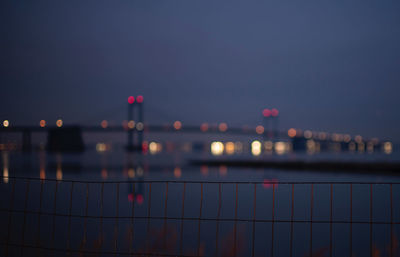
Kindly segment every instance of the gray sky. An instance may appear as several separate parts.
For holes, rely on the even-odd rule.
[[[216,122],[223,121],[233,125],[258,125],[261,121],[261,110],[266,107],[277,107],[281,113],[280,122],[282,129],[291,127],[374,136],[400,141],[399,93],[400,89],[400,1],[285,1],[232,1],[171,1],[116,1],[16,1],[6,0],[0,2],[0,81],[1,85],[0,120],[8,119],[14,124],[37,124],[41,118],[53,122],[61,116],[66,123],[98,124],[102,119],[112,119],[119,123],[126,115],[126,104],[128,95],[143,94],[146,106],[146,118],[149,123],[159,123],[179,119],[186,123]]]

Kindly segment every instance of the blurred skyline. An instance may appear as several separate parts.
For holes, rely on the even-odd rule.
[[[368,137],[389,138],[400,142],[399,88],[400,82],[400,2],[396,1],[306,1],[300,2],[278,1],[69,1],[1,1],[0,6],[0,64],[1,82],[0,120],[7,119],[13,124],[39,124],[39,120],[44,119],[54,123],[61,116],[65,123],[99,124],[102,119],[119,121],[126,118],[127,96],[143,94],[147,123],[160,123],[181,120],[183,124],[199,124],[203,122],[226,122],[230,125],[261,125],[263,108],[278,108],[280,113],[280,127],[285,129],[291,127],[332,132],[359,134]]]

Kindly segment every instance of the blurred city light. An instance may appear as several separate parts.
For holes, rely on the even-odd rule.
[[[271,116],[276,117],[279,115],[279,111],[275,108],[274,107],[271,111]]]
[[[128,102],[129,104],[133,104],[135,102],[135,98],[133,96],[129,96],[128,98]]]
[[[219,125],[219,129],[222,133],[223,132],[227,131],[228,127],[226,123],[220,123]]]
[[[175,167],[174,171],[173,171],[175,179],[176,178],[180,178],[182,174],[182,172],[180,167]]]
[[[137,103],[142,103],[143,101],[144,100],[142,95],[138,95],[136,99],[137,101]]]
[[[282,154],[286,153],[287,149],[287,144],[284,142],[276,142],[274,146],[275,150],[275,151],[278,155],[282,155]]]
[[[200,127],[200,128],[202,132],[206,132],[208,129],[208,124],[206,123],[202,123]]]
[[[135,127],[135,121],[131,120],[128,122],[128,128],[130,129],[134,129]]]
[[[270,117],[271,115],[271,110],[267,109],[264,109],[262,113],[264,117]]]
[[[256,140],[252,142],[251,145],[251,151],[252,155],[257,156],[261,154],[261,142],[257,140]]]
[[[10,123],[8,120],[4,120],[3,123],[4,128],[5,127],[9,127]]]
[[[41,126],[39,127],[43,127],[42,128],[46,126],[46,121],[44,120],[40,120],[39,125]]]
[[[62,119],[58,119],[56,122],[56,126],[58,127],[62,127],[63,126],[63,122]]]
[[[141,122],[139,122],[136,124],[136,128],[138,131],[142,131],[144,128],[144,124]]]
[[[307,140],[308,139],[312,138],[312,132],[310,130],[306,130],[305,132],[304,130],[304,136]]]
[[[211,145],[211,153],[214,155],[219,156],[217,155],[222,155],[224,150],[224,146],[222,142],[216,141],[218,142],[212,142]]]
[[[291,127],[288,131],[288,136],[292,138],[296,136],[296,129],[292,128]]]
[[[176,130],[180,130],[182,126],[182,123],[179,121],[175,121],[173,124],[173,125]]]
[[[263,134],[264,132],[264,127],[260,125],[259,124],[256,128],[256,133],[259,134]]]
[[[225,150],[228,155],[230,155],[234,154],[235,150],[235,146],[233,142],[227,142],[225,145]]]
[[[108,127],[108,123],[107,120],[103,120],[101,123],[101,127],[104,129],[106,129]]]
[[[383,145],[383,149],[385,154],[391,154],[393,150],[393,147],[391,142],[385,142]]]

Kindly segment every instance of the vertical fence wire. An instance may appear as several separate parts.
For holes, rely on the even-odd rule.
[[[8,210],[9,211],[8,224],[8,230],[7,234],[6,243],[5,256],[7,257],[8,255],[9,247],[11,232],[12,215],[13,213],[14,207],[15,189],[16,179],[13,179],[11,196],[10,199],[10,206]]]
[[[74,182],[71,182],[70,193],[69,209],[68,214],[68,220],[67,237],[67,255],[70,256],[71,254],[71,248],[70,244],[71,240],[71,223],[72,209],[73,191],[74,186]]]
[[[252,257],[256,256],[255,255],[255,231],[256,209],[256,194],[257,184],[254,184],[254,191],[253,208],[253,212],[252,235]]]
[[[27,209],[29,196],[30,180],[28,180],[26,185],[25,200],[24,206],[23,219],[22,234],[21,243],[22,247],[21,248],[20,255],[21,257],[23,256],[23,252],[25,243],[25,237],[26,223]]]
[[[390,184],[390,253],[390,257],[393,257],[393,186],[394,185]]]
[[[311,193],[310,210],[310,244],[310,250],[309,248],[310,256],[312,257],[313,255],[312,247],[313,247],[313,214],[314,195],[314,184],[311,184]]]
[[[235,209],[234,226],[234,256],[236,257],[237,253],[237,218],[238,218],[237,214],[238,210],[238,185],[236,182],[235,189],[236,187],[235,200]]]
[[[289,246],[290,252],[290,257],[294,256],[293,255],[293,241],[294,223],[294,190],[294,184],[292,184],[291,197],[291,215],[290,224],[291,228],[290,235],[290,248]]]
[[[352,233],[353,215],[353,186],[354,185],[350,184],[350,224],[349,243],[349,257],[352,257],[352,249],[353,245],[352,238],[353,238]]]
[[[151,205],[152,187],[152,183],[150,181],[149,185],[148,198],[147,218],[146,233],[146,253],[150,252],[149,251],[149,243],[150,245],[149,239],[151,219],[150,220],[151,212]]]
[[[374,185],[370,184],[370,256],[373,257],[373,249],[374,251],[373,242],[373,229],[372,225],[373,219],[373,186]]]
[[[55,241],[55,237],[56,221],[57,202],[57,197],[58,187],[59,181],[55,182],[54,203],[53,206],[54,206],[53,213],[53,221],[52,232],[51,247],[54,248]],[[53,250],[52,253],[53,257],[55,254],[55,253]]]
[[[275,183],[273,183],[272,192],[272,214],[271,231],[271,255],[269,256],[273,257],[274,255],[274,230],[275,212]]]
[[[133,256],[133,252],[134,234],[134,228],[135,210],[135,188],[136,184],[134,183],[133,182],[132,199],[133,199],[132,202],[131,219],[131,222],[129,236],[129,250],[130,256]]]
[[[83,236],[82,243],[80,247],[80,251],[83,253],[85,251],[87,239],[87,218],[88,214],[89,196],[89,183],[86,183],[86,199],[85,210],[84,227],[84,231]]]
[[[118,230],[119,222],[119,193],[120,183],[117,183],[116,186],[116,215],[114,229],[114,252],[115,252],[114,256],[116,256],[117,251],[118,247],[118,239],[119,235]]]
[[[222,194],[222,185],[220,182],[218,185],[218,208],[216,222],[216,245],[215,256],[218,256],[219,240],[219,226],[221,210],[222,202],[221,196]]]
[[[167,217],[168,201],[168,182],[166,182],[165,200],[164,207],[164,218],[163,231],[163,235],[167,235],[166,234],[167,230]],[[163,245],[165,250],[166,246],[166,241],[167,237],[165,236],[164,236]]]
[[[40,182],[40,190],[39,201],[38,218],[38,222],[37,231],[36,236],[37,234],[36,247],[37,247],[36,256],[39,257],[40,255],[40,237],[41,219],[42,206],[43,198],[43,194],[44,182],[42,179]]]
[[[180,236],[180,255],[182,255],[183,251],[183,232],[184,226],[185,208],[185,201],[186,185],[186,181],[183,186],[182,201],[181,221]]]
[[[202,213],[203,197],[203,183],[201,183],[201,189],[200,206],[199,210],[198,225],[198,234],[197,239],[198,237],[197,246],[197,256],[200,256],[200,248],[201,224]]]
[[[329,247],[330,257],[332,257],[332,249],[333,245],[332,244],[332,235],[333,231],[332,231],[333,209],[333,184],[330,184],[330,235],[329,239],[330,239]]]

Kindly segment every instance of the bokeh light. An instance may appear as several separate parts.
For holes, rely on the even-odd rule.
[[[135,98],[133,96],[129,96],[128,98],[128,102],[129,104],[133,104],[135,102]]]
[[[8,120],[4,120],[3,123],[4,128],[5,127],[9,127],[10,123]]]
[[[235,150],[235,144],[232,142],[227,142],[225,145],[225,150],[228,155],[230,155],[234,154]]]
[[[58,119],[56,122],[56,126],[58,127],[62,127],[63,126],[63,122],[62,119]]]
[[[271,110],[267,109],[264,109],[262,113],[264,117],[270,117],[271,115]]]
[[[175,178],[180,178],[182,174],[181,168],[179,167],[175,167],[174,172],[173,171],[174,175]]]
[[[252,142],[251,145],[251,151],[252,155],[257,156],[261,154],[261,142],[257,140],[256,140]]]
[[[226,123],[220,123],[218,127],[221,132],[223,132],[227,131],[228,127]]]
[[[103,120],[101,123],[101,127],[104,129],[106,129],[108,126],[108,121],[107,120]]]
[[[256,128],[256,133],[259,134],[263,134],[264,132],[264,127],[260,125],[259,124]]]
[[[274,107],[271,111],[271,116],[276,117],[279,115],[279,111],[275,108]]]
[[[136,99],[137,103],[143,103],[143,99],[144,100],[142,95],[138,95]]]
[[[206,132],[208,129],[208,124],[206,123],[202,123],[200,127],[200,129],[202,132]]]
[[[41,126],[39,127],[43,127],[42,128],[46,126],[46,121],[44,120],[40,120],[39,125]]]
[[[180,130],[182,127],[182,123],[179,121],[175,121],[173,124],[173,125],[176,130]]]
[[[211,145],[211,153],[214,155],[219,156],[217,155],[222,155],[224,150],[224,146],[222,142],[216,141],[217,142],[212,142]]]
[[[288,131],[288,136],[292,138],[296,136],[296,129],[292,128],[291,127]]]

